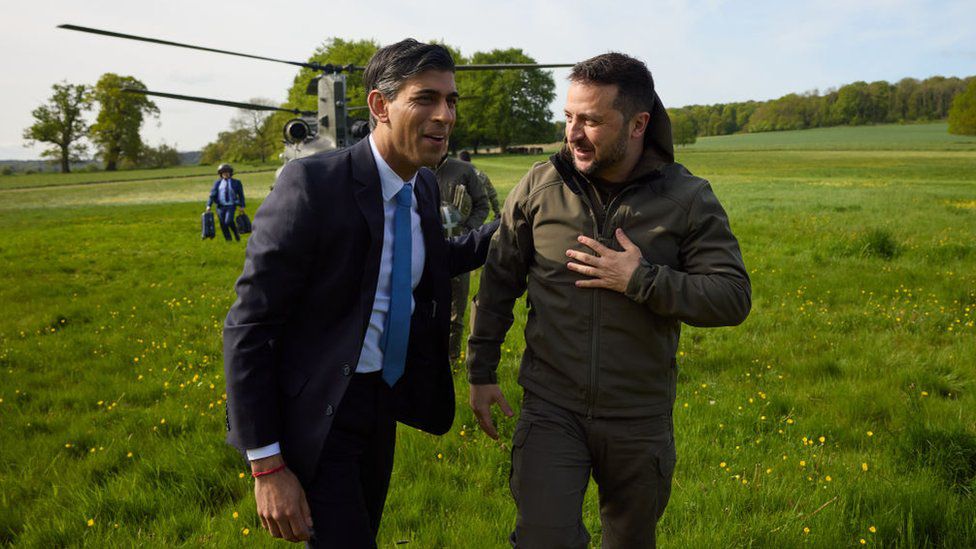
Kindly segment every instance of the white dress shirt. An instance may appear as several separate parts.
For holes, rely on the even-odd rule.
[[[407,181],[402,180],[382,157],[370,135],[368,139],[378,169],[382,193],[384,213],[384,230],[379,272],[373,305],[359,361],[355,370],[358,374],[382,370],[383,352],[380,343],[390,302],[394,233],[394,217],[396,209],[396,195],[406,183],[412,184],[414,189],[411,210],[412,255],[411,276],[411,285],[414,290],[418,284],[423,272],[425,257],[425,249],[417,203],[416,184],[416,173]],[[248,459],[252,461],[272,456],[280,453],[280,444],[276,442],[270,445],[246,451]],[[415,306],[413,296],[411,296],[411,312]]]

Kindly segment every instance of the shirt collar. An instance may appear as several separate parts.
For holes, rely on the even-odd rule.
[[[401,179],[388,164],[379,152],[376,146],[372,134],[368,138],[371,150],[378,169],[384,201],[389,201],[400,191],[404,184],[414,184],[416,177],[416,172],[407,182]]]

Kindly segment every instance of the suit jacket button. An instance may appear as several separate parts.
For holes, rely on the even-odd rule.
[[[348,364],[344,364],[342,371],[343,376],[349,376],[351,373],[351,368]]]
[[[325,413],[328,417],[329,416],[333,415],[334,411],[334,409],[332,405],[328,405],[325,411]]]

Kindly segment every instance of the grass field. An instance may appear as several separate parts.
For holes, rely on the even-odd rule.
[[[215,180],[217,165],[198,165],[196,166],[183,166],[165,169],[122,170],[113,172],[97,171],[78,171],[67,174],[55,173],[14,174],[0,177],[0,190],[44,187],[113,182],[130,182],[180,179],[198,176]],[[235,168],[238,178],[242,175],[251,173],[275,171],[281,164],[243,165],[238,164]]]
[[[675,421],[679,456],[672,499],[658,530],[663,547],[853,547],[973,547],[976,537],[976,150],[942,151],[921,138],[916,150],[817,150],[735,150],[738,146],[682,149],[678,160],[710,181],[728,211],[753,280],[754,310],[739,328],[683,330]],[[0,190],[0,298],[4,314],[0,319],[0,544],[30,547],[87,546],[276,546],[259,527],[245,465],[223,441],[223,387],[220,330],[242,262],[243,245],[199,240],[199,217],[211,180],[203,177],[71,186],[52,195],[51,188]],[[452,432],[440,438],[400,428],[393,484],[380,537],[381,547],[503,547],[515,514],[507,489],[509,446],[514,420],[501,421],[502,441],[491,441],[473,426],[463,374],[457,373],[458,414]],[[520,305],[499,366],[503,388],[514,405],[521,394],[514,380],[523,342],[524,309]],[[504,195],[537,157],[476,157]],[[271,173],[242,177],[253,212],[271,182]],[[595,490],[589,490],[584,517],[598,547],[600,530]],[[817,139],[840,142],[844,128]]]
[[[971,151],[976,150],[976,136],[949,135],[947,122],[935,123],[822,128],[794,131],[769,132],[698,138],[695,144],[687,147],[688,150],[705,151],[750,150],[900,150],[913,151],[922,150]]]

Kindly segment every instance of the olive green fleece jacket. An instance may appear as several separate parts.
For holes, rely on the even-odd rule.
[[[726,214],[708,183],[672,160],[669,125],[661,143],[647,145],[639,165],[605,207],[593,203],[596,196],[586,188],[592,183],[575,170],[566,150],[552,157],[550,162],[536,164],[505,200],[499,228],[493,238],[472,313],[473,324],[468,353],[469,382],[473,384],[497,384],[496,370],[506,333],[512,324],[514,302],[527,290],[528,316],[525,328],[525,348],[518,379],[523,388],[571,411],[597,417],[634,417],[669,412],[674,402],[677,370],[675,358],[682,322],[694,326],[725,326],[743,323],[751,307],[750,281]],[[613,236],[618,227],[640,248],[643,258],[623,294],[611,290],[578,288],[573,283],[585,277],[566,268],[568,248],[593,253],[576,240],[583,233],[615,249],[622,249]]]

